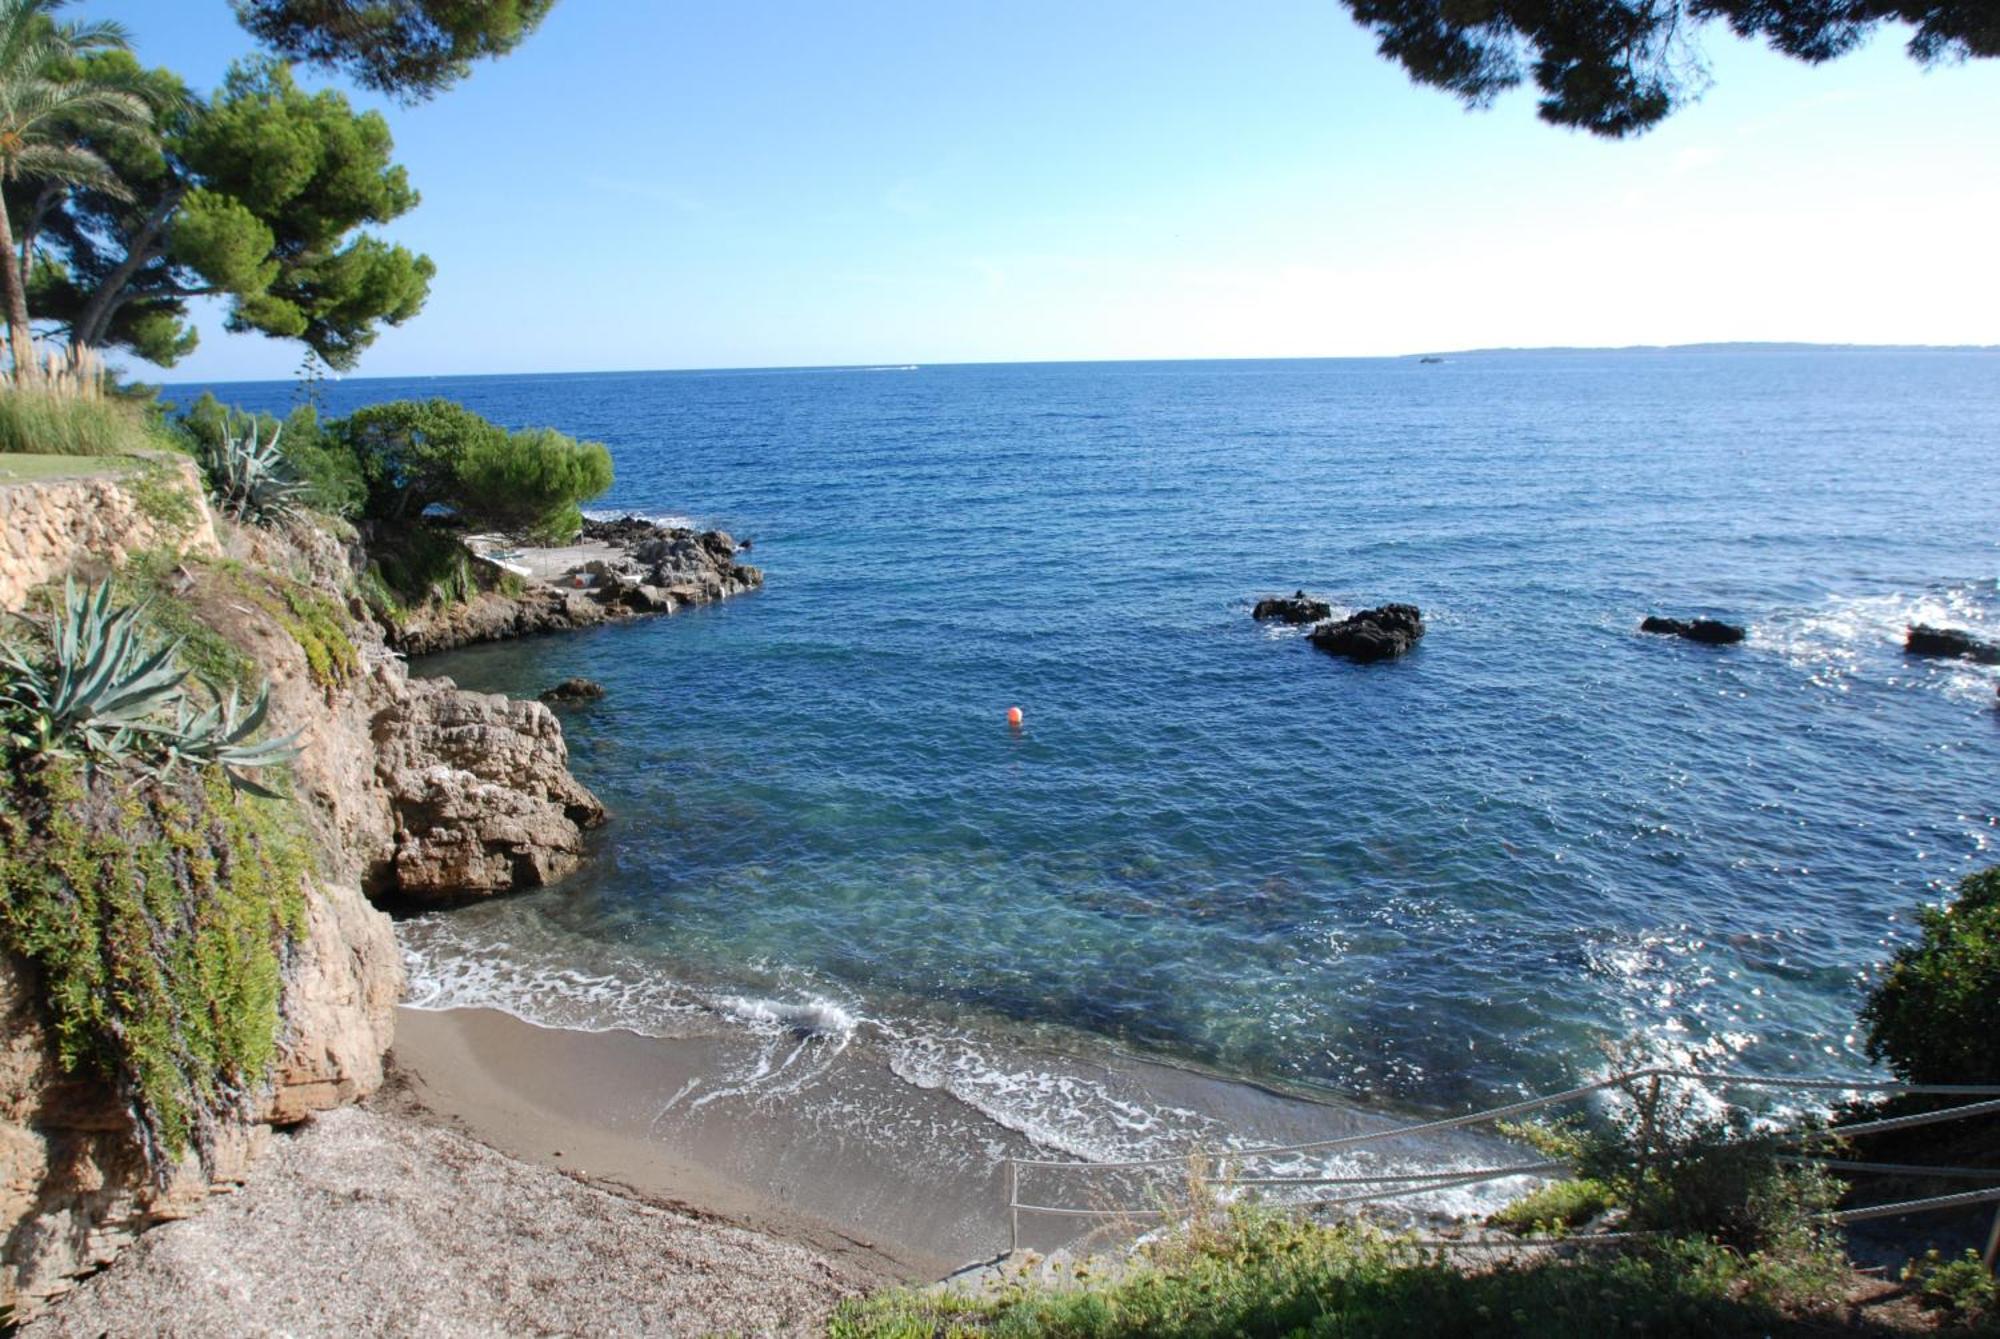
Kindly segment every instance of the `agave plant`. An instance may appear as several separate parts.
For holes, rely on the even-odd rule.
[[[254,418],[240,438],[231,425],[224,428],[219,442],[208,451],[205,464],[213,497],[227,513],[239,520],[266,527],[295,515],[307,486],[293,476],[278,449],[283,425],[275,425],[269,442],[259,442]]]
[[[125,765],[160,772],[181,764],[221,767],[235,786],[269,798],[274,793],[243,775],[244,771],[285,764],[296,755],[295,735],[259,742],[253,738],[268,717],[268,686],[243,710],[233,690],[225,697],[209,686],[210,706],[198,710],[184,689],[188,674],[174,663],[180,640],[148,652],[136,627],[145,605],[112,608],[109,580],[86,590],[66,580],[63,610],[50,620],[32,620],[50,644],[46,665],[13,646],[0,646],[0,714],[14,748],[40,756],[81,757],[93,764]]]
[[[214,705],[196,713],[183,696],[172,731],[166,735],[168,765],[182,761],[198,766],[221,766],[233,786],[265,798],[277,798],[276,793],[242,774],[244,770],[285,765],[297,756],[298,732],[275,739],[257,741],[253,738],[268,716],[269,699],[268,686],[261,687],[246,711],[239,715],[239,701],[233,688],[224,698],[209,685]]]
[[[39,754],[64,755],[85,754],[117,762],[133,753],[142,736],[157,731],[161,714],[181,703],[186,673],[175,664],[178,641],[149,652],[136,629],[143,605],[112,609],[109,581],[84,591],[66,579],[62,612],[41,625],[51,646],[50,663],[44,668],[12,646],[0,648],[0,709],[5,711],[15,746]]]

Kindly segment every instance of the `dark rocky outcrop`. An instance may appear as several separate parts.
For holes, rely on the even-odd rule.
[[[1267,597],[1258,601],[1252,611],[1253,618],[1260,621],[1274,618],[1293,625],[1318,622],[1330,618],[1331,608],[1327,602],[1308,595],[1302,589],[1289,597]]]
[[[1361,662],[1379,661],[1405,655],[1425,633],[1420,610],[1416,606],[1397,603],[1362,611],[1342,620],[1322,623],[1309,634],[1314,647]]]
[[[1962,630],[1918,624],[1908,627],[1904,648],[1907,654],[1925,657],[1963,659],[1986,665],[2000,664],[2000,645],[1983,641]]]
[[[1641,624],[1641,632],[1678,636],[1688,640],[1711,645],[1728,645],[1742,642],[1747,634],[1744,627],[1706,618],[1687,620],[1648,615]]]
[[[571,677],[538,694],[539,701],[553,705],[574,704],[597,700],[605,696],[605,691],[601,684],[587,678]]]

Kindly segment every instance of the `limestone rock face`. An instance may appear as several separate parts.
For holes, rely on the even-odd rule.
[[[190,461],[168,462],[134,473],[1,486],[0,593],[7,603],[86,558],[114,566],[139,549],[169,546],[186,558],[175,592],[189,613],[252,659],[270,691],[272,733],[298,735],[289,785],[318,850],[320,870],[307,889],[305,930],[286,963],[278,1059],[252,1110],[217,1133],[206,1171],[191,1153],[160,1186],[146,1172],[123,1099],[98,1076],[60,1071],[31,966],[0,953],[0,1311],[25,1322],[153,1223],[190,1215],[208,1195],[240,1183],[277,1126],[363,1098],[379,1087],[404,973],[389,919],[363,890],[441,900],[548,883],[577,864],[584,829],[604,820],[603,806],[569,774],[560,724],[545,705],[462,691],[446,679],[412,679],[377,627],[347,603],[362,556],[354,542],[307,523],[263,531],[213,519]],[[604,620],[604,604],[587,592],[535,586],[531,602],[497,599],[481,613],[497,636]],[[286,619],[286,598],[257,586],[281,581],[353,616],[341,632],[352,644],[338,666],[315,665]],[[162,471],[180,471],[185,508],[160,503]]]
[[[409,680],[403,697],[377,716],[374,731],[377,772],[395,818],[394,846],[386,866],[371,872],[371,884],[379,890],[421,899],[449,899],[547,884],[573,868],[583,853],[583,830],[605,820],[602,803],[570,775],[560,723],[543,703],[459,690],[447,679]]]

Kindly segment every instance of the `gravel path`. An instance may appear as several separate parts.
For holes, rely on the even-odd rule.
[[[55,1336],[424,1335],[661,1335],[818,1333],[836,1301],[860,1287],[857,1276],[808,1248],[615,1196],[511,1159],[448,1131],[372,1111],[345,1107],[280,1141],[241,1191],[212,1201],[194,1218],[158,1227],[21,1334],[37,1339]]]

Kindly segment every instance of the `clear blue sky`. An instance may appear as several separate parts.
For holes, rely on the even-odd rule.
[[[361,374],[1118,358],[1361,355],[1493,345],[1662,343],[1738,339],[2000,343],[2000,61],[1921,71],[1889,30],[1858,55],[1814,70],[1708,30],[1714,85],[1704,100],[1638,142],[1605,142],[1541,125],[1525,92],[1475,114],[1382,61],[1336,0],[971,0],[694,0],[668,4],[562,0],[538,35],[429,105],[383,108],[424,203],[388,235],[433,257],[440,270],[426,312],[367,353]],[[142,57],[210,88],[250,44],[221,0],[84,0],[80,13],[125,22]],[[199,351],[167,377],[202,380],[292,376],[297,346],[223,332],[212,313]]]

